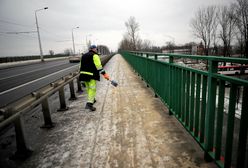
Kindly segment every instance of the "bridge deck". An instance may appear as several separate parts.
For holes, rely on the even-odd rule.
[[[57,124],[54,128],[42,134],[41,143],[33,147],[34,152],[31,157],[24,162],[21,167],[72,167],[70,168],[79,167],[138,167],[142,168],[149,167],[163,167],[174,168],[185,167],[189,168],[200,167],[216,167],[214,163],[206,163],[203,159],[203,151],[193,139],[181,125],[173,116],[169,116],[167,109],[158,98],[155,98],[153,93],[132,70],[125,60],[120,55],[116,55],[106,64],[105,68],[112,78],[119,82],[118,88],[111,86],[109,82],[103,79],[98,83],[97,90],[97,101],[95,105],[97,109],[94,113],[84,109],[86,100],[86,96],[84,92],[78,96],[78,100],[68,102],[69,110],[65,112],[57,112],[52,114],[53,121]]]

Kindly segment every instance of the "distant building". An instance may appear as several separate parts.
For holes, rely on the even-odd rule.
[[[200,43],[197,47],[197,55],[204,55],[204,47],[201,41]]]

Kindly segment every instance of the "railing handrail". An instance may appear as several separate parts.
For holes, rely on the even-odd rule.
[[[184,127],[194,138],[204,150],[204,156],[205,160],[214,160],[219,167],[230,168],[233,163],[233,151],[232,146],[234,141],[238,144],[236,150],[238,151],[235,160],[236,167],[245,168],[245,155],[248,154],[246,150],[248,124],[247,120],[248,116],[248,82],[246,79],[242,79],[226,76],[222,74],[218,74],[218,62],[228,62],[244,64],[248,64],[248,59],[240,58],[232,58],[209,56],[195,56],[178,54],[158,53],[131,51],[122,51],[121,53],[124,57],[147,84],[147,85],[152,87],[156,96],[160,97],[162,101],[168,108],[169,114],[173,114]],[[206,71],[196,69],[178,64],[174,62],[174,58],[179,58],[200,59],[208,62],[208,70]],[[241,95],[240,88],[243,90],[243,96],[242,101],[240,101],[241,106],[239,122],[235,122],[235,108],[238,95]],[[158,60],[158,56],[169,56],[169,61],[164,61]],[[226,82],[230,82],[230,90],[229,94],[226,93]],[[235,124],[237,124],[239,129],[235,132],[240,136],[234,136],[234,132]],[[225,94],[229,95],[227,105],[225,102]],[[223,141],[225,141],[225,147],[223,147]]]
[[[211,56],[195,55],[187,55],[179,54],[165,53],[149,52],[133,51],[129,52],[132,53],[153,55],[162,56],[167,56],[179,58],[187,58],[199,60],[199,59],[201,60],[205,60],[221,62],[240,63],[241,64],[248,64],[248,59],[244,58],[225,57],[221,56]]]
[[[230,58],[214,56],[201,56],[189,55],[175,54],[161,53],[143,52],[132,51],[129,53],[133,53],[135,54],[139,53],[139,54],[143,53],[147,54],[147,53],[151,55],[152,56],[156,55],[159,56],[166,56],[171,57],[196,59],[199,60],[199,59],[217,62],[228,62],[237,63],[248,64],[248,59],[240,58]],[[248,80],[241,79],[239,78],[235,78],[231,77],[216,73],[213,73],[213,77],[220,78],[229,82],[234,82],[234,83],[243,85],[248,86]],[[157,61],[163,64],[168,64],[185,69],[186,69],[200,73],[208,76],[209,72],[192,68],[187,66],[183,66],[174,62],[170,62],[170,63],[159,60],[153,59],[151,60]],[[135,56],[142,57],[144,56],[138,55]]]

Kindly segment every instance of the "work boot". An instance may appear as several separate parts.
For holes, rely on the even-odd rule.
[[[92,111],[95,111],[96,109],[97,108],[93,107],[93,103],[87,103],[85,107],[85,109],[88,109]]]
[[[93,104],[97,103],[96,102],[96,99],[95,98]]]

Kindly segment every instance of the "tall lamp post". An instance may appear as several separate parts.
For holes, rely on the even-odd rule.
[[[89,44],[88,37],[91,36],[92,36],[92,34],[88,34],[87,36],[86,34],[86,44],[87,50],[89,48],[91,44]]]
[[[97,45],[98,41],[97,37],[95,40],[94,38],[94,44]]]
[[[44,8],[35,10],[35,14],[36,24],[38,36],[39,47],[40,51],[40,55],[41,61],[44,61],[42,48],[40,36],[38,23],[37,14],[38,11],[45,10],[49,8],[47,7]]]
[[[73,29],[76,29],[80,27],[74,27],[76,28],[72,28],[72,35],[73,49],[73,55],[75,55],[75,49],[74,38]]]

